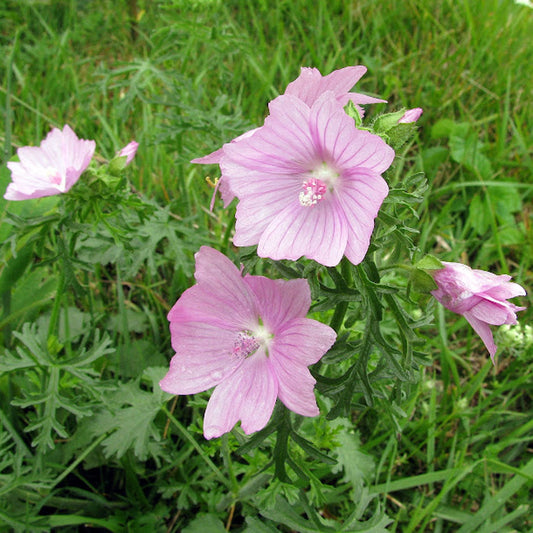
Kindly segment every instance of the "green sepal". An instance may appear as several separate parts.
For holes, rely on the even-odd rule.
[[[427,254],[427,255],[417,262],[415,266],[417,269],[426,270],[438,270],[443,269],[445,265],[441,261],[431,254]]]
[[[110,161],[108,165],[108,171],[111,175],[115,176],[119,176],[124,169],[127,165],[127,156],[117,156]]]
[[[363,124],[363,122],[361,116],[354,103],[350,100],[345,106],[344,109],[348,116],[349,116],[354,119],[356,128],[361,128]]]
[[[375,133],[379,134],[388,132],[392,129],[398,126],[398,121],[402,118],[405,113],[405,108],[397,112],[384,114],[378,117],[375,121],[373,125],[373,129]]]
[[[438,287],[432,276],[423,270],[417,269],[413,269],[411,276],[411,280],[412,288],[416,291],[420,293],[430,293],[438,288]]]

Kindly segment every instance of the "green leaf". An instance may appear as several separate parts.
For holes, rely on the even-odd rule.
[[[182,531],[184,533],[227,533],[223,523],[217,515],[213,514],[200,514],[193,519]]]
[[[455,125],[450,135],[449,140],[450,152],[453,159],[458,163],[479,176],[485,180],[490,180],[493,175],[492,167],[489,159],[482,153],[483,145],[477,136],[477,134],[469,123],[461,123]]]
[[[0,276],[0,295],[11,289],[17,280],[22,276],[33,257],[34,242],[29,242],[14,256],[8,261]]]
[[[480,195],[476,194],[473,198],[469,207],[469,219],[470,223],[479,237],[485,235],[491,224],[491,214],[486,202],[482,199]]]
[[[168,399],[169,395],[161,390],[158,383],[164,376],[168,369],[164,367],[147,368],[144,374],[152,381],[152,392],[141,390],[138,379],[125,384],[120,383],[118,391],[109,395],[107,403],[107,410],[99,412],[91,422],[91,430],[94,436],[98,436],[104,433],[113,432],[102,443],[107,456],[115,455],[120,459],[130,448],[141,461],[157,452],[152,443],[160,441],[160,429],[155,425],[154,421],[162,406]]]
[[[300,533],[333,533],[338,530],[325,524],[320,526],[310,520],[306,520],[295,510],[295,506],[291,505],[281,496],[277,496],[276,501],[274,506],[268,509],[260,510],[261,515],[268,519],[286,526]],[[320,522],[324,524],[324,520],[318,517]]]

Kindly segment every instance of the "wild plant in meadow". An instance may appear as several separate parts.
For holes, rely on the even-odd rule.
[[[10,201],[60,195],[51,215],[26,220],[14,216],[13,250],[19,245],[20,257],[13,253],[5,270],[16,282],[31,262],[34,245],[40,252],[39,262],[50,265],[58,280],[47,329],[26,323],[14,335],[19,343],[16,354],[8,351],[0,363],[0,372],[33,372],[11,403],[32,411],[27,431],[39,433],[32,443],[42,452],[55,446],[55,438],[67,439],[70,419],[93,418],[76,437],[91,450],[100,445],[119,459],[131,449],[138,459],[166,457],[166,430],[156,425],[162,410],[184,439],[200,449],[191,435],[165,406],[166,394],[194,395],[214,388],[205,410],[203,433],[207,440],[232,432],[241,454],[249,451],[273,435],[271,457],[277,479],[288,481],[287,467],[306,484],[311,477],[300,452],[294,454],[290,440],[306,454],[328,464],[333,462],[298,415],[352,423],[354,396],[386,415],[399,433],[404,412],[401,406],[419,377],[421,365],[431,364],[418,331],[434,319],[429,297],[412,292],[426,292],[451,311],[463,315],[483,340],[493,361],[496,351],[490,325],[516,324],[516,312],[525,309],[506,301],[526,291],[507,277],[428,257],[418,261],[416,202],[421,202],[427,187],[422,175],[390,178],[398,150],[414,133],[423,109],[417,108],[384,114],[365,124],[361,105],[385,101],[349,91],[367,69],[356,65],[323,76],[317,69],[305,68],[270,105],[263,125],[242,134],[216,151],[192,162],[220,165],[220,190],[225,207],[237,199],[233,243],[240,251],[240,268],[213,247],[196,245],[204,236],[198,228],[182,228],[180,238],[168,227],[175,223],[166,210],[146,201],[130,188],[123,172],[137,154],[138,144],[132,140],[106,164],[94,162],[95,142],[78,138],[70,127],[54,128],[40,146],[19,148],[18,161],[8,163],[12,179],[4,196]],[[105,369],[117,379],[108,389],[98,380],[106,365],[95,370],[95,362],[114,352],[110,335],[98,331],[90,276],[105,269],[108,277],[115,275],[122,325],[128,321],[123,286],[124,262],[134,266],[128,272],[135,276],[144,260],[153,262],[152,274],[162,276],[154,257],[161,257],[162,235],[175,248],[187,245],[187,230],[193,233],[196,284],[184,290],[168,313],[173,356],[169,368],[158,365],[143,367],[154,387],[150,392],[139,388],[140,376],[124,385],[130,360],[122,360]],[[70,340],[60,340],[60,313],[68,329],[71,302],[84,302],[91,311],[91,323],[75,355]],[[9,308],[11,287],[1,275],[2,300]],[[93,240],[96,253],[84,255],[83,243]],[[208,467],[219,473],[209,456],[201,455]],[[232,501],[240,494],[233,474]],[[258,433],[247,441],[236,426],[239,421],[244,434]],[[152,296],[154,283],[141,285]],[[411,272],[409,281],[394,272]],[[257,468],[261,473],[269,468],[270,462]],[[82,397],[84,410],[75,404]]]

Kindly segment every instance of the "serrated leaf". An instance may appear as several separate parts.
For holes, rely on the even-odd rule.
[[[120,459],[130,448],[140,460],[145,460],[149,455],[151,442],[160,440],[160,431],[153,422],[169,395],[163,392],[157,384],[163,377],[167,369],[162,367],[146,369],[145,374],[152,382],[152,391],[148,392],[141,389],[137,380],[124,384],[120,384],[118,391],[110,396],[108,402],[108,410],[98,413],[91,424],[93,434],[97,436],[109,432],[113,432],[102,443],[107,456],[115,455]]]
[[[351,425],[349,421],[344,419],[340,419],[334,423],[343,428],[336,434],[336,439],[340,445],[334,450],[333,454],[337,457],[338,465],[333,468],[333,472],[344,471],[343,480],[351,483],[356,491],[360,492],[364,483],[371,481],[375,466],[374,459],[361,450],[361,443],[359,434],[349,429]]]

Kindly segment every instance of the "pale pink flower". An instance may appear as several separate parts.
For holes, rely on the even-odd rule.
[[[368,70],[363,66],[350,66],[335,71],[323,77],[317,68],[302,67],[298,78],[288,84],[285,93],[295,96],[310,106],[326,91],[332,91],[340,104],[344,106],[351,100],[355,105],[361,117],[365,114],[359,104],[380,103],[387,101],[357,93],[351,93],[350,90]],[[226,145],[205,156],[190,161],[198,164],[220,164],[224,156],[224,149]],[[227,207],[235,197],[226,179],[222,173],[218,186],[225,207]],[[260,128],[256,128],[246,132],[230,141],[231,144],[237,143],[252,136]],[[211,210],[213,205],[212,201]]]
[[[132,141],[129,143],[118,152],[117,153],[117,157],[121,157],[126,156],[126,165],[129,165],[135,156],[139,145],[136,141]]]
[[[90,162],[95,151],[95,141],[79,139],[69,126],[65,125],[62,131],[54,127],[38,147],[23,147],[16,150],[20,162],[8,162],[7,165],[11,172],[12,183],[8,185],[4,198],[11,200],[22,200],[49,196],[67,192],[77,181]]]
[[[430,271],[438,287],[432,294],[444,307],[456,313],[463,315],[481,338],[488,350],[493,361],[497,348],[489,325],[517,324],[516,312],[526,309],[523,307],[518,307],[507,301],[507,299],[526,294],[525,289],[518,284],[510,281],[512,276],[506,275],[498,275],[488,272],[471,268],[463,264],[448,262],[442,262],[444,268]]]
[[[192,394],[216,387],[209,401],[204,417],[204,434],[207,439],[217,437],[229,431],[240,420],[243,431],[248,434],[262,429],[270,419],[277,397],[292,411],[305,416],[317,416],[319,412],[314,394],[315,381],[307,367],[317,362],[334,343],[337,334],[330,327],[306,317],[311,301],[309,286],[305,279],[286,280],[271,280],[262,276],[242,275],[232,262],[219,252],[204,245],[196,255],[195,285],[184,292],[169,313],[172,346],[176,353],[171,361],[169,371],[160,383],[162,389],[172,394]]]
[[[363,118],[364,111],[359,104],[378,103],[384,103],[387,101],[358,93],[353,93],[349,92],[352,88],[366,72],[367,68],[363,66],[351,66],[336,70],[323,77],[317,68],[301,67],[301,72],[299,77],[288,85],[284,94],[291,94],[297,97],[311,107],[318,98],[326,91],[332,91],[342,106],[346,105],[351,100]]]
[[[348,116],[333,92],[327,90],[310,107],[293,95],[282,95],[269,104],[270,113],[263,126],[250,137],[233,144],[225,145],[221,165],[222,173],[231,190],[239,199],[236,215],[236,230],[233,242],[238,246],[258,245],[258,256],[294,260],[305,256],[327,266],[337,265],[344,254],[354,264],[360,263],[367,252],[377,213],[388,192],[387,184],[380,174],[389,167],[394,157],[394,151],[378,136],[356,128],[353,119]]]
[[[413,123],[417,121],[423,113],[423,109],[421,108],[414,108],[406,111],[402,117],[398,120],[398,124],[407,123]]]

